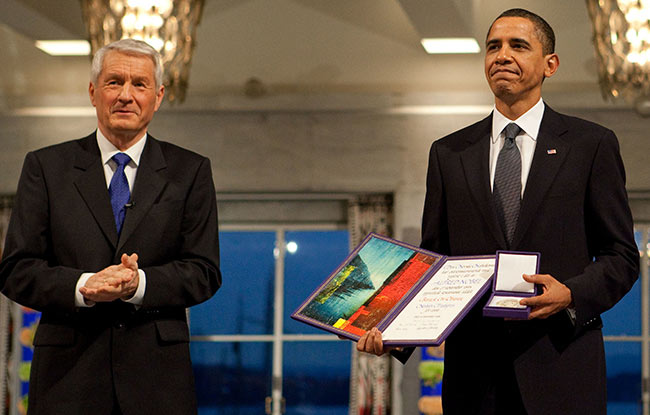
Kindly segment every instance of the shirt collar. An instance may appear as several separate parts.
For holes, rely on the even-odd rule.
[[[134,144],[125,151],[121,151],[115,147],[101,132],[99,128],[96,131],[97,142],[101,153],[102,164],[107,164],[115,154],[122,152],[128,154],[134,164],[135,162],[136,168],[139,164],[140,160],[146,141],[148,134],[146,134]]]
[[[496,143],[502,131],[510,122],[514,122],[529,136],[534,140],[536,140],[538,135],[545,107],[543,100],[541,99],[531,108],[525,113],[515,120],[511,120],[499,112],[495,107],[493,111],[492,124],[492,142]]]

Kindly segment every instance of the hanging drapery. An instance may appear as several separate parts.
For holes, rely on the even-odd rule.
[[[364,353],[358,353],[356,349],[356,343],[353,343],[350,382],[350,415],[387,415],[391,413],[390,405],[391,375],[390,371],[391,363],[389,354],[379,357]],[[350,247],[355,248],[369,232],[374,232],[391,237],[393,220],[393,199],[391,195],[362,195],[350,200],[348,207],[348,225],[350,236]]]
[[[11,307],[11,302],[4,296],[0,294],[0,404],[0,415],[4,415],[10,412],[5,403],[10,402],[8,399],[9,388],[8,379],[9,381],[8,371],[9,353],[11,341],[10,323]],[[3,195],[0,199],[0,257],[4,248],[4,243],[12,207],[13,203],[13,197]]]

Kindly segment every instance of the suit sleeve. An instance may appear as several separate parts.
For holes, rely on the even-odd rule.
[[[638,277],[639,269],[639,252],[635,242],[632,216],[629,208],[625,186],[625,173],[622,160],[620,156],[618,142],[613,132],[607,129],[597,148],[593,159],[585,202],[585,226],[587,234],[589,253],[593,260],[585,269],[583,273],[565,281],[572,293],[576,312],[576,326],[581,327],[615,305],[630,289]]]
[[[181,223],[180,248],[173,258],[162,264],[143,268],[147,276],[147,286],[142,305],[143,308],[177,307],[188,307],[209,299],[221,285],[221,274],[219,268],[219,250],[216,197],[209,160],[203,157],[184,202],[183,217]]]
[[[82,270],[58,265],[54,258],[51,245],[49,206],[49,197],[42,168],[36,153],[27,153],[18,186],[6,239],[2,262],[0,266],[0,286],[4,295],[22,305],[41,311],[49,310],[64,311],[73,311],[75,307],[74,300],[75,287]]]

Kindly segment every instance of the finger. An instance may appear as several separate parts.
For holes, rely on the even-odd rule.
[[[128,255],[125,252],[121,257],[121,264],[125,267],[131,269],[133,269],[134,263],[133,259]]]
[[[540,274],[523,274],[523,279],[527,282],[532,283],[543,284],[545,276]]]
[[[369,332],[367,332],[363,334],[358,341],[357,346],[357,350],[360,351],[365,351],[365,347],[368,335]]]
[[[80,287],[79,291],[83,296],[92,295],[97,292],[95,291],[97,290],[89,288],[85,287]]]
[[[543,295],[521,299],[519,303],[522,305],[534,307],[543,305],[547,303],[544,293]]]
[[[370,335],[371,345],[372,348],[375,354],[379,355],[383,354],[383,343],[381,334],[378,329],[374,328],[373,329]]]

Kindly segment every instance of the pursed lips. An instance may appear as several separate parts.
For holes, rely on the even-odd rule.
[[[491,71],[491,76],[494,76],[502,73],[509,74],[517,75],[520,73],[514,69],[512,69],[505,67],[497,67]]]

